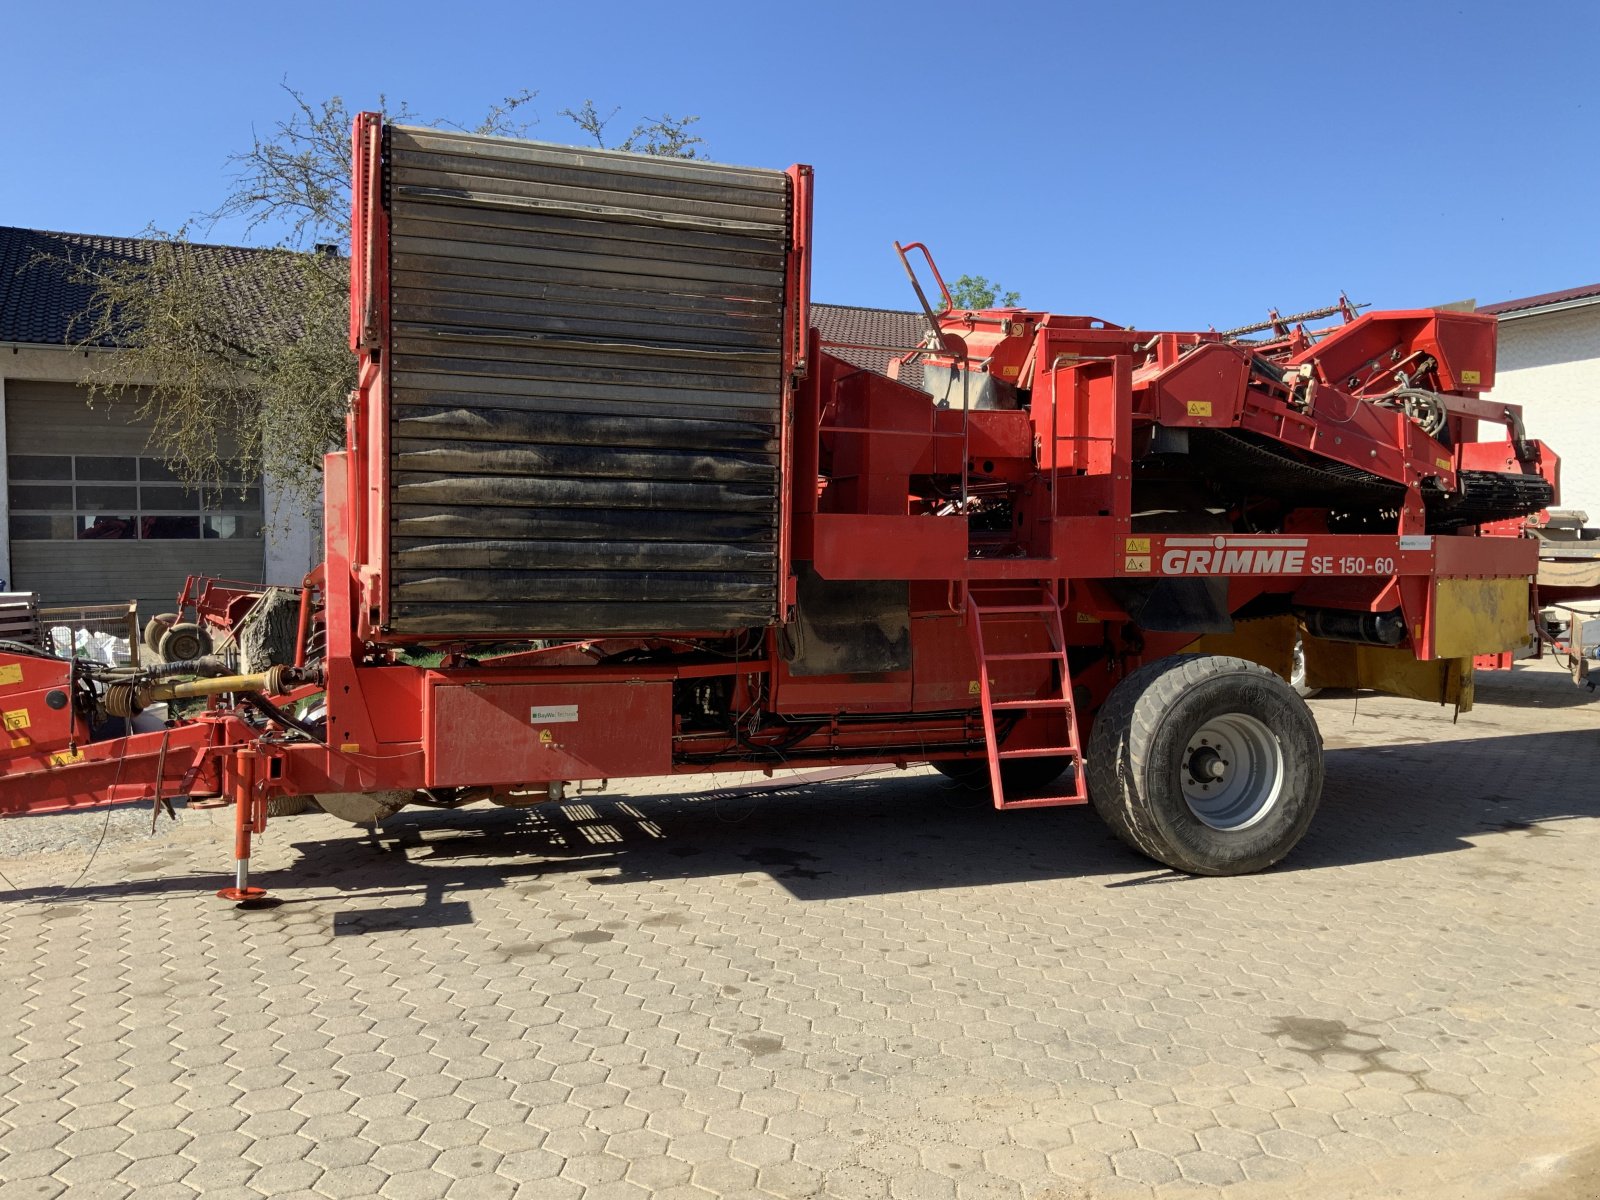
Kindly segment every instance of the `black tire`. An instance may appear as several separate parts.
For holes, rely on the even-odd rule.
[[[213,645],[209,636],[198,624],[190,622],[179,622],[171,626],[160,638],[158,653],[167,663],[198,659],[211,651]]]
[[[1068,757],[1017,759],[1001,762],[1002,785],[1008,795],[1036,792],[1057,780],[1070,764]],[[990,789],[988,760],[980,759],[936,761],[929,764],[938,772],[969,791],[987,793]]]
[[[1088,782],[1093,807],[1118,837],[1141,853],[1175,869],[1198,875],[1236,875],[1262,870],[1283,858],[1301,839],[1315,814],[1323,782],[1321,736],[1306,704],[1285,680],[1262,666],[1229,656],[1178,655],[1158,660],[1135,671],[1114,689],[1095,721],[1088,753]],[[1259,740],[1226,761],[1211,746],[1194,744],[1207,732],[1234,727]],[[1209,809],[1209,821],[1200,815],[1212,800],[1193,793],[1214,783],[1244,797],[1233,810]],[[1213,763],[1234,774],[1212,780]]]
[[[154,655],[159,655],[161,639],[179,618],[174,612],[154,615],[146,623],[143,634],[143,645]]]
[[[297,815],[305,812],[313,806],[313,798],[309,795],[274,795],[267,799],[267,815],[269,819]]]

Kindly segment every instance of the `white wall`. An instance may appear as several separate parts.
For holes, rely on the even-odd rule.
[[[269,474],[263,480],[265,522],[264,583],[298,587],[307,573],[322,558],[321,503],[320,495],[309,513],[305,501],[297,494],[289,492],[277,478]]]
[[[1600,524],[1600,302],[1573,308],[1524,316],[1500,317],[1496,386],[1485,398],[1522,405],[1528,436],[1545,441],[1561,459],[1561,491],[1559,508],[1587,511],[1590,525]]]

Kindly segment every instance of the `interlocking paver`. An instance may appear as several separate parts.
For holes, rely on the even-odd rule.
[[[20,887],[0,919],[0,989],[21,999],[0,1021],[0,1196],[266,1198],[710,1200],[723,1196],[914,1200],[1201,1195],[1251,1182],[1321,1194],[1404,1194],[1418,1179],[1492,1196],[1484,1171],[1508,1187],[1600,1135],[1600,887],[1600,810],[1592,770],[1600,710],[1547,668],[1480,678],[1480,709],[1453,724],[1448,710],[1366,696],[1314,700],[1329,748],[1325,806],[1301,851],[1275,872],[1241,880],[1181,879],[1121,850],[1084,810],[985,813],[928,773],[871,775],[772,793],[691,795],[673,781],[633,781],[559,808],[403,813],[373,842],[320,814],[272,823],[257,856],[263,879],[294,903],[245,914],[220,905],[191,881],[226,859],[228,815],[187,811],[155,841],[108,843],[81,884],[55,891],[82,863],[0,860]]]

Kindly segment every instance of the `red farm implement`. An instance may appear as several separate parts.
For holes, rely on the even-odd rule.
[[[569,782],[728,769],[923,762],[991,793],[998,808],[1091,802],[1135,848],[1181,870],[1222,875],[1264,868],[1291,850],[1315,811],[1323,768],[1315,724],[1287,678],[1298,655],[1309,685],[1362,687],[1470,708],[1474,655],[1502,655],[1527,639],[1538,548],[1522,526],[1556,499],[1557,456],[1524,433],[1520,410],[1493,402],[1495,320],[1452,311],[1339,312],[1320,330],[1289,318],[1255,331],[1136,331],[1097,318],[1015,309],[969,312],[924,301],[929,335],[920,346],[882,347],[921,367],[921,388],[854,367],[825,346],[808,321],[812,174],[655,159],[396,126],[364,114],[355,125],[351,338],[360,369],[345,448],[325,460],[327,558],[296,603],[292,642],[270,662],[104,670],[7,647],[0,655],[0,692],[11,744],[0,748],[0,807],[18,813],[219,792],[238,806],[240,881],[271,797],[307,796],[352,821],[378,821],[416,798],[436,806],[559,798]],[[214,584],[191,596],[199,627],[240,625],[255,594]],[[115,718],[198,697],[205,709],[123,737]]]

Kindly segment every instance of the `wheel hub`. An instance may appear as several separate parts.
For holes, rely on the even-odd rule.
[[[1189,809],[1203,824],[1221,831],[1239,831],[1255,825],[1277,806],[1284,784],[1284,754],[1277,737],[1261,720],[1244,713],[1230,713],[1211,718],[1189,737],[1180,773],[1181,789]]]
[[[1192,780],[1203,785],[1220,780],[1225,776],[1229,764],[1223,760],[1219,751],[1208,744],[1202,744],[1199,748],[1191,750],[1188,765],[1188,769]]]

